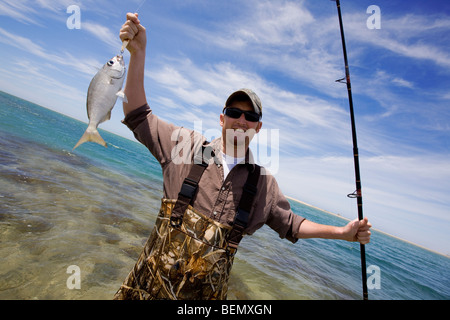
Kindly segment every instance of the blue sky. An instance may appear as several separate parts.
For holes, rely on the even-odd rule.
[[[327,0],[305,1],[262,1],[258,0],[232,1],[179,0],[157,1],[147,0],[139,10],[141,22],[148,29],[148,41],[145,86],[149,103],[156,114],[177,124],[192,128],[201,120],[203,132],[219,128],[219,114],[228,95],[241,87],[250,87],[260,96],[263,106],[263,128],[278,134],[279,144],[271,143],[271,153],[280,155],[273,172],[285,194],[324,209],[352,219],[357,216],[355,201],[345,197],[355,189],[350,122],[346,86],[334,81],[344,76],[344,65],[335,3]],[[353,92],[360,156],[364,209],[375,228],[443,253],[450,254],[450,3],[441,1],[342,0],[342,8]],[[89,82],[100,67],[120,50],[119,30],[127,12],[136,10],[142,1],[53,1],[49,0],[29,1],[8,0],[0,2],[0,46],[2,61],[0,65],[0,89],[77,119],[87,122],[85,103]],[[127,128],[119,122],[123,117],[120,103],[117,103],[111,120],[100,126],[104,129],[132,138]],[[66,12],[69,5],[79,5],[81,12],[81,29],[68,29],[66,23],[71,14]],[[366,23],[370,15],[366,11],[371,4],[381,8],[381,29],[369,29]]]

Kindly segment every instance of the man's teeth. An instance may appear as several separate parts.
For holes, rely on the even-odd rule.
[[[239,132],[243,133],[246,132],[242,129],[235,129],[235,132]]]

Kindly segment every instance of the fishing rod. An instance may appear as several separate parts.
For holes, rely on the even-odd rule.
[[[351,120],[352,133],[353,145],[354,161],[355,175],[356,189],[353,193],[346,195],[350,198],[357,198],[358,216],[358,220],[363,220],[363,213],[362,198],[361,183],[359,163],[359,158],[357,142],[356,129],[352,95],[350,77],[344,33],[340,4],[340,0],[331,0],[336,2],[339,20],[340,29],[342,44],[345,66],[346,77],[335,81],[343,83],[344,78],[346,80]],[[366,267],[365,246],[364,244],[360,244],[361,266],[362,275],[363,297],[364,300],[368,300],[367,279]]]

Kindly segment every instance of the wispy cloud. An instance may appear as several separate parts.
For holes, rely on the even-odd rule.
[[[414,84],[410,81],[397,77],[396,76],[393,80],[392,78],[392,83],[393,83],[399,86],[412,89],[414,88]]]
[[[340,96],[341,94],[330,86],[343,72],[340,55],[329,49],[337,43],[336,32],[336,19],[320,17],[318,21],[302,2],[277,1],[250,1],[243,8],[244,14],[224,23],[219,21],[214,29],[203,29],[189,25],[179,29],[185,31],[188,36],[209,45],[213,44],[226,52],[246,53],[239,56],[242,63],[257,64],[265,68],[279,72],[332,96]]]
[[[72,69],[88,75],[93,75],[94,71],[93,66],[102,66],[104,62],[99,62],[95,59],[87,58],[81,59],[68,52],[55,53],[51,53],[28,38],[10,32],[0,27],[0,42],[14,47],[20,50],[34,55],[45,60],[64,66],[69,67]],[[82,63],[74,64],[73,61],[82,61]]]
[[[246,17],[245,22],[241,20],[228,25],[224,34],[216,38],[217,45],[236,50],[238,50],[256,45],[260,49],[265,46],[273,47],[273,46],[289,48],[298,45],[304,45],[309,42],[308,35],[303,32],[307,26],[315,21],[312,15],[304,6],[297,3],[289,2],[258,1],[250,3],[249,8],[250,17]]]
[[[37,15],[37,11],[32,6],[23,1],[5,0],[0,3],[0,15],[9,17],[24,23],[33,24],[41,24],[31,16]]]
[[[29,51],[31,53],[40,57],[45,57],[45,50],[40,46],[36,44],[31,40],[27,38],[10,32],[0,27],[0,35],[2,35],[0,42],[1,42],[7,45],[10,45],[18,49],[23,50]]]
[[[95,37],[99,40],[111,47],[111,48],[116,50],[120,49],[121,44],[118,35],[118,31],[114,32],[109,28],[101,24],[87,21],[83,21],[81,28],[82,30],[86,31]]]
[[[42,27],[46,24],[45,19],[57,19],[66,18],[66,8],[70,5],[81,5],[81,1],[77,0],[3,0],[0,4],[0,15],[3,15],[22,23],[29,24],[33,24]],[[63,18],[61,14],[65,16]]]
[[[388,14],[383,14],[382,27],[378,30],[370,30],[364,27],[361,22],[365,21],[363,16],[358,12],[353,14],[349,14],[346,23],[349,35],[355,40],[385,49],[400,56],[421,60],[427,60],[445,68],[450,68],[450,54],[447,48],[448,44],[445,40],[441,43],[448,33],[450,29],[449,17],[444,15],[436,16],[429,16],[414,14],[407,14],[403,16],[397,16],[393,17]]]
[[[238,57],[243,66],[257,64],[261,67],[281,73],[322,94],[334,98],[344,98],[346,93],[341,87],[332,85],[336,79],[342,77],[344,73],[337,17],[334,12],[330,15],[314,16],[306,7],[304,2],[272,1],[256,1],[242,7],[245,13],[225,23],[218,21],[217,26],[209,29],[202,29],[197,26],[187,25],[179,28],[185,31],[187,35],[210,46],[212,44],[227,52],[246,53]],[[363,58],[372,47],[386,50],[400,57],[413,59],[415,63],[430,62],[446,68],[450,66],[450,53],[446,49],[448,41],[439,44],[441,39],[445,39],[450,29],[449,19],[445,15],[437,16],[414,15],[410,14],[391,16],[383,12],[382,30],[369,30],[366,25],[367,14],[363,9],[357,12],[349,12],[345,14],[345,27],[350,48],[351,64],[363,67],[365,72],[371,63]],[[388,81],[393,87],[414,88],[415,83],[410,79],[397,75],[380,65],[375,70],[358,74],[358,70],[353,74],[358,76],[360,83],[373,82],[374,72],[383,72]],[[378,82],[381,88],[365,86],[355,93],[368,94],[387,109],[382,113],[383,117],[394,114],[390,106],[398,104],[383,98],[387,96],[396,96],[385,83]]]
[[[32,2],[34,2],[41,10],[47,10],[54,13],[60,13],[61,11],[65,12],[65,9],[71,5],[75,5],[82,6],[87,1],[75,0],[34,0],[36,1],[30,1],[30,6]]]

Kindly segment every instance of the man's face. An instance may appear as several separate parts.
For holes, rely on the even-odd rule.
[[[245,115],[243,113],[237,120],[221,113],[220,118],[220,124],[222,127],[222,138],[225,144],[226,143],[224,152],[232,146],[236,149],[237,148],[242,147],[245,153],[251,140],[256,133],[258,133],[262,125],[261,121],[255,122],[249,121],[245,119]],[[243,111],[255,111],[250,101],[235,101],[228,107],[231,108],[239,109]],[[242,152],[238,152],[239,155]]]

